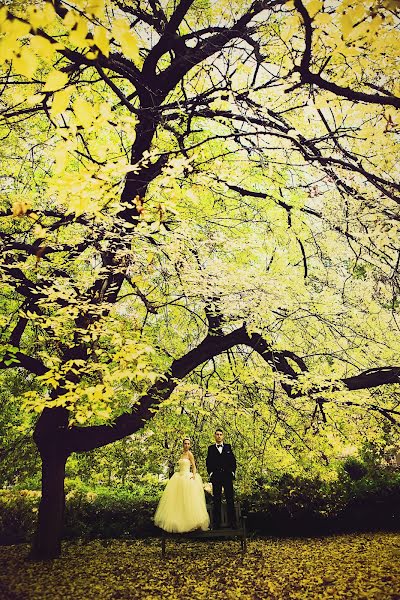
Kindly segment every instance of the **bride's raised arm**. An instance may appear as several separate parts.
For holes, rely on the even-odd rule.
[[[191,451],[190,452],[189,450],[188,455],[191,465],[193,474],[193,478],[195,476],[197,471],[195,462],[194,457]]]

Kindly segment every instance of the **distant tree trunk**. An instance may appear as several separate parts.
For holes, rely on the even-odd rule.
[[[65,506],[65,499],[64,482],[66,461],[68,457],[67,453],[58,451],[51,454],[47,453],[42,455],[42,496],[39,509],[37,528],[30,557],[33,559],[42,560],[51,559],[59,556],[61,551],[61,537],[63,526]]]

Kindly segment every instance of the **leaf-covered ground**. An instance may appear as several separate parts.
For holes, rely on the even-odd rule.
[[[167,541],[167,559],[161,560],[160,539],[124,541],[119,540],[64,543],[62,558],[44,564],[25,561],[28,549],[27,545],[0,547],[0,599],[5,600],[51,600],[166,599],[212,600],[247,599],[303,599],[400,600],[400,534],[391,533],[349,535],[312,539],[259,539],[250,541],[247,555],[241,560],[238,541]]]

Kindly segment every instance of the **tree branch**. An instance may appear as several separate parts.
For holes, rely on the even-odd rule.
[[[310,67],[312,47],[312,20],[301,0],[294,0],[294,4],[301,16],[304,24],[305,32],[305,48],[300,65],[293,70],[299,72],[301,79],[301,83],[294,86],[295,88],[304,83],[313,84],[338,96],[341,96],[353,101],[360,101],[373,104],[393,106],[400,109],[400,97],[377,94],[368,94],[363,92],[359,92],[347,87],[341,86],[325,79],[319,74],[311,72]],[[292,91],[293,87],[285,90],[286,93]]]
[[[301,394],[292,392],[293,385],[290,380],[296,381],[298,374],[288,363],[288,358],[295,361],[301,372],[307,371],[307,367],[302,359],[290,351],[274,351],[264,339],[258,334],[248,334],[245,325],[224,336],[207,335],[205,339],[195,348],[179,359],[174,360],[169,371],[153,385],[134,407],[131,413],[124,414],[116,418],[114,424],[88,427],[73,427],[67,432],[66,437],[69,451],[85,451],[108,444],[133,433],[142,428],[145,422],[153,416],[155,406],[170,396],[180,380],[189,374],[197,367],[205,362],[237,345],[245,345],[253,348],[274,371],[284,376],[285,380],[281,382],[283,388],[292,398]],[[363,372],[352,377],[340,380],[349,390],[362,389],[400,382],[400,367],[384,367]],[[324,389],[319,389],[320,394]],[[317,402],[321,401],[320,397]]]
[[[6,352],[3,356],[0,362],[0,369],[5,369],[18,367],[22,367],[28,371],[36,375],[41,375],[45,374],[48,370],[46,366],[40,360],[33,357],[28,356],[21,352],[17,351],[14,355],[14,353]]]

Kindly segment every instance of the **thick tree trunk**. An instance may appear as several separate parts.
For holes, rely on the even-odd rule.
[[[65,504],[64,479],[67,454],[59,451],[52,453],[47,453],[42,456],[42,496],[39,509],[37,528],[30,556],[33,560],[48,560],[59,556],[61,551],[61,539],[63,527]]]
[[[37,526],[30,557],[35,560],[48,560],[59,556],[61,551],[61,540],[63,525],[65,502],[64,482],[66,461],[71,452],[67,448],[66,439],[68,419],[68,411],[64,408],[58,407],[50,409],[46,408],[41,415],[35,427],[34,438],[42,459],[42,497],[40,502]]]

